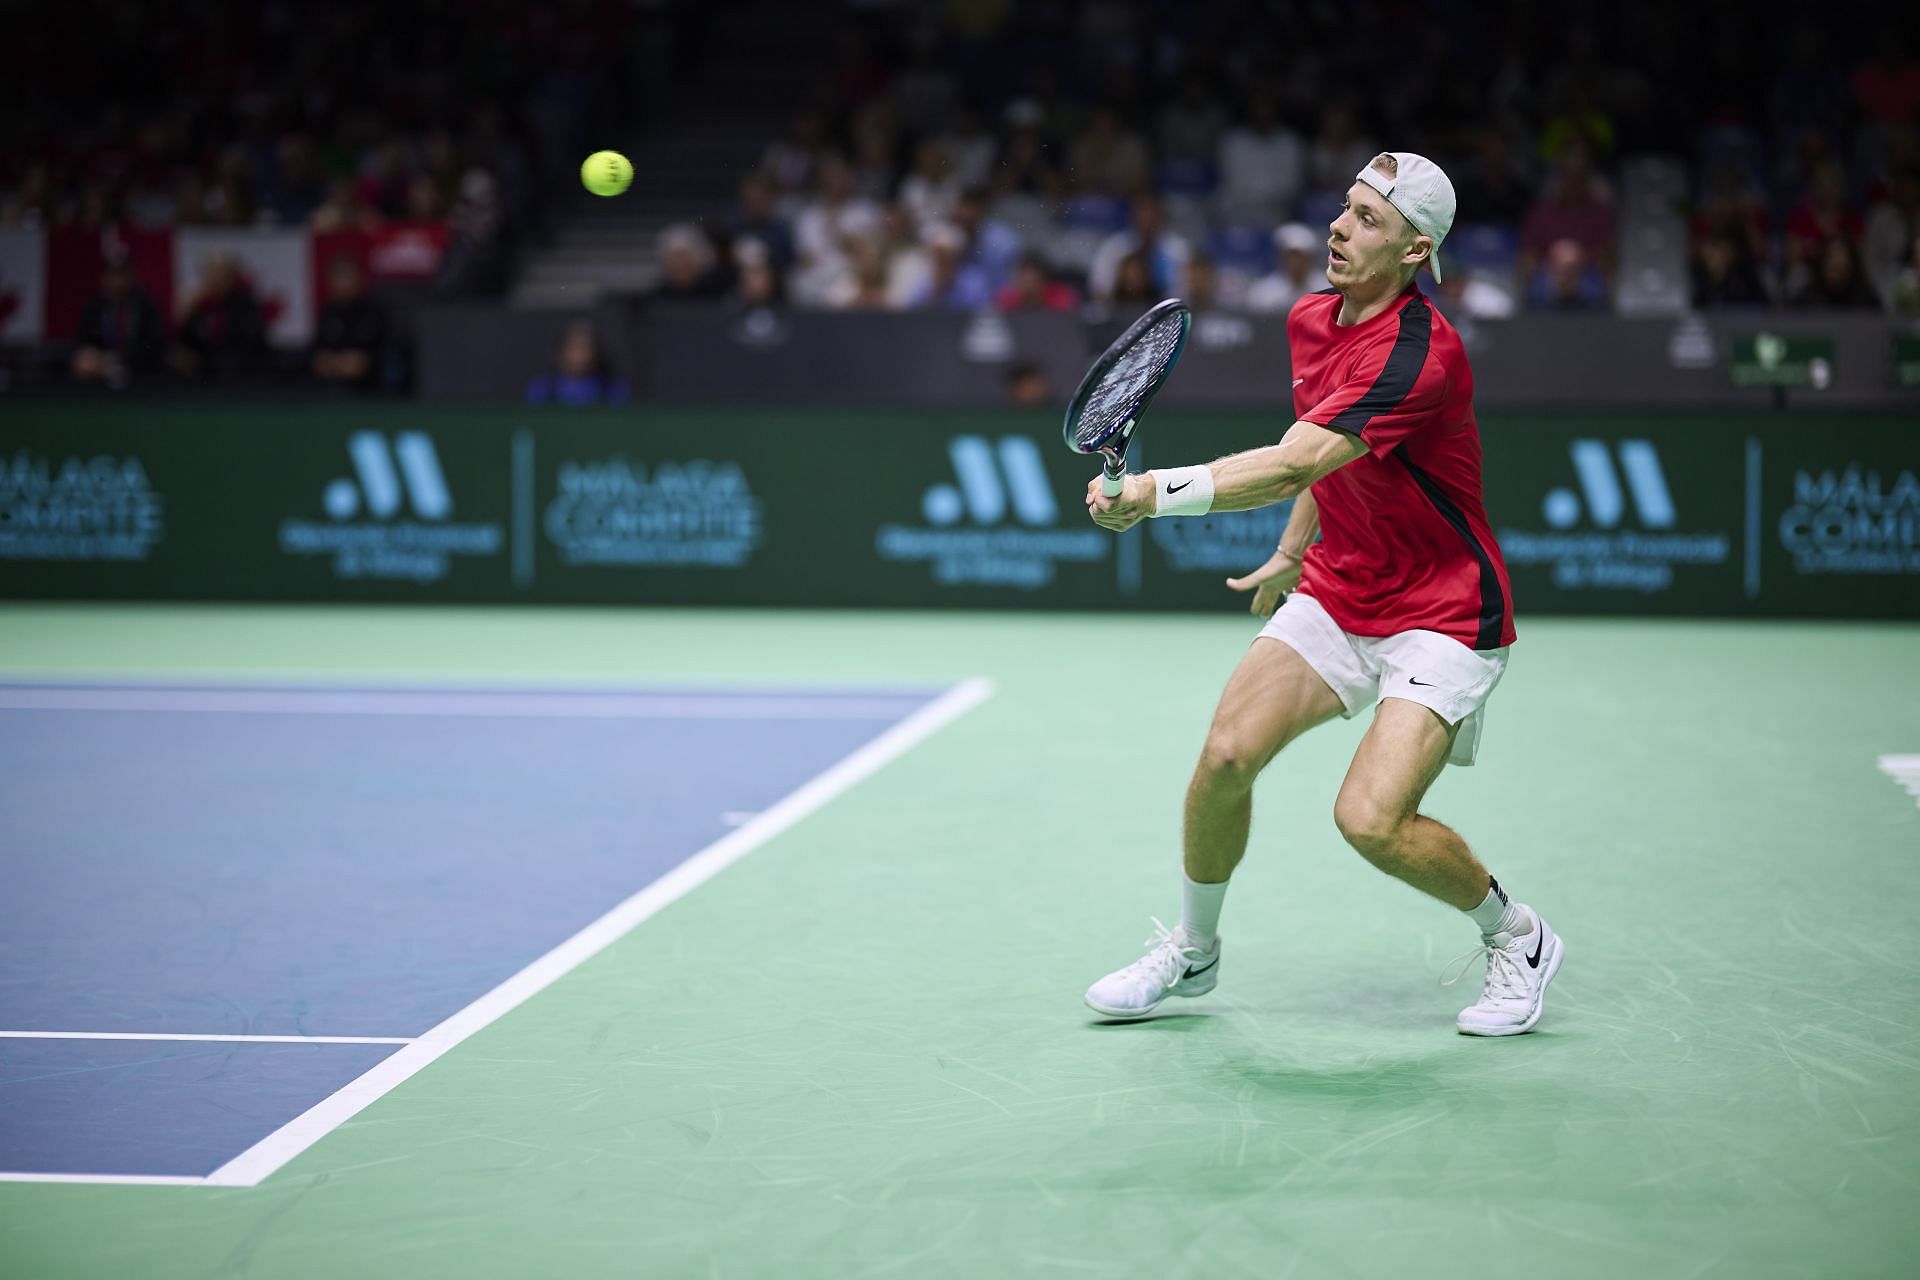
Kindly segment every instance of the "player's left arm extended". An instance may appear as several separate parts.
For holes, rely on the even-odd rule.
[[[1366,445],[1355,436],[1305,421],[1296,421],[1277,444],[1230,455],[1203,466],[1162,469],[1128,476],[1121,494],[1109,499],[1100,494],[1097,480],[1088,486],[1088,504],[1093,520],[1103,527],[1122,532],[1144,517],[1251,510],[1298,496],[1317,480],[1368,452]]]

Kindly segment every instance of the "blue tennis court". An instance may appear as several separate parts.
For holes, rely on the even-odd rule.
[[[979,683],[946,690],[0,684],[0,805],[7,833],[0,944],[0,1173],[84,1179],[255,1182],[428,1062],[703,880],[986,695]]]

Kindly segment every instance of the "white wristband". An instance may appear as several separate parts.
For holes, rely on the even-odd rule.
[[[1157,494],[1156,516],[1206,515],[1210,510],[1215,490],[1214,482],[1209,466],[1202,465],[1151,471]]]

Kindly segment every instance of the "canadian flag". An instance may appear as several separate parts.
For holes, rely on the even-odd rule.
[[[124,224],[101,228],[72,225],[53,228],[45,237],[45,274],[44,337],[56,340],[72,339],[88,302],[100,294],[103,267],[109,260],[124,259],[131,263],[139,285],[152,297],[164,316],[171,317],[174,279],[173,232]]]
[[[28,344],[37,342],[43,337],[46,284],[46,253],[43,233],[38,230],[9,229],[0,231],[0,344]]]
[[[174,261],[175,320],[193,302],[208,260],[220,254],[231,256],[242,276],[248,281],[265,314],[269,343],[281,347],[301,347],[312,341],[314,316],[310,234],[303,230],[191,228],[181,228],[175,236]]]

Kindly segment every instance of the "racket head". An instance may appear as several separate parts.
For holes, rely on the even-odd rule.
[[[1181,299],[1169,298],[1152,307],[1111,343],[1086,374],[1070,402],[1062,425],[1066,445],[1082,454],[1105,454],[1111,471],[1118,469],[1138,421],[1177,363],[1191,328],[1191,311]]]

